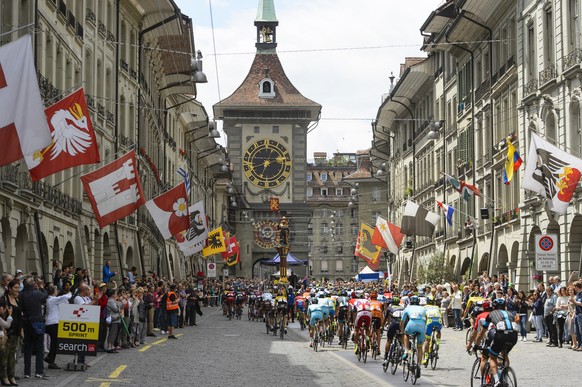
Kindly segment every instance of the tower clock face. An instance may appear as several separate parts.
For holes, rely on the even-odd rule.
[[[284,183],[288,178],[291,172],[291,167],[292,163],[290,155],[286,147],[282,144],[274,140],[268,139],[264,139],[256,142],[249,146],[243,157],[242,166],[245,175],[248,180],[257,187],[266,188],[272,188],[277,187]]]

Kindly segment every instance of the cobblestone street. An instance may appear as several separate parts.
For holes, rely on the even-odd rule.
[[[309,347],[307,331],[301,331],[296,323],[291,325],[287,337],[282,341],[277,337],[265,333],[264,323],[247,321],[245,314],[242,320],[227,321],[219,308],[203,308],[204,316],[198,320],[198,326],[178,329],[178,340],[169,340],[161,335],[149,339],[146,345],[114,354],[101,354],[96,358],[88,358],[92,367],[85,372],[69,372],[62,370],[47,370],[50,380],[19,380],[20,385],[75,386],[87,385],[92,386],[139,385],[143,386],[188,385],[221,386],[227,385],[263,386],[272,385],[289,386],[293,385],[346,386],[362,385],[373,386],[403,386],[411,384],[403,381],[400,368],[395,376],[383,372],[380,360],[368,359],[368,363],[358,363],[351,344],[346,351],[334,344],[315,352]],[[570,386],[578,384],[578,376],[572,371],[582,366],[580,355],[564,348],[547,348],[544,344],[520,341],[511,353],[512,366],[516,372],[519,386]],[[422,376],[416,385],[433,386],[468,386],[470,370],[473,360],[463,349],[465,333],[444,329],[439,361],[436,371],[422,368]],[[63,367],[70,357],[59,355],[56,362]],[[19,359],[16,374],[22,377],[23,360]],[[563,360],[570,364],[561,371],[557,363]]]

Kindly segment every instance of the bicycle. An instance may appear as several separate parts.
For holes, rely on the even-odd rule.
[[[340,334],[339,338],[339,342],[338,344],[343,347],[341,348],[347,349],[347,347],[350,335],[350,330],[347,324],[347,322],[345,322],[342,326],[342,331]]]
[[[367,337],[365,329],[362,327],[360,327],[359,337],[358,342],[358,351],[357,355],[358,357],[358,361],[363,361],[365,364],[367,361],[367,353],[369,349],[368,346],[369,338]]]
[[[430,363],[432,371],[436,369],[437,362],[439,357],[438,358],[438,353],[439,347],[437,341],[437,334],[436,330],[433,330],[431,337],[428,338],[429,342],[429,348],[426,357],[427,357],[427,361],[424,365],[426,369],[427,368],[429,363]]]
[[[313,341],[313,347],[315,352],[319,351],[318,350],[318,346],[320,339],[319,340],[320,322],[322,320],[318,320],[316,324],[315,329]]]
[[[411,348],[411,354],[403,360],[403,377],[404,381],[408,381],[409,376],[413,385],[415,385],[420,375],[420,367],[417,361],[417,333],[412,335],[408,335]]]
[[[237,305],[236,308],[236,317],[239,321],[240,320],[242,316],[243,306],[241,305]]]
[[[304,313],[300,311],[298,314],[297,319],[300,325],[300,327],[302,331],[305,330],[306,325],[305,320]]]
[[[517,387],[517,380],[515,372],[510,366],[505,366],[506,360],[506,349],[498,355],[497,360],[499,379],[501,382],[501,387]],[[489,362],[487,362],[483,368],[483,372],[481,376],[481,387],[493,387],[495,383],[494,378],[492,374]]]
[[[370,338],[372,350],[372,354],[371,355],[373,360],[376,360],[378,355],[379,355],[379,348],[377,342],[377,338],[375,329],[372,326],[372,333]]]
[[[468,353],[470,355],[475,355],[475,359],[472,366],[471,372],[471,376],[470,387],[480,387],[481,374],[480,372],[481,356],[478,351],[482,350],[481,346],[475,345],[473,351],[469,350]]]
[[[285,331],[284,320],[285,316],[282,312],[281,314],[280,312],[279,323],[280,339],[282,340],[284,339]]]
[[[392,343],[391,343],[387,360],[388,360],[383,366],[384,371],[385,373],[390,365],[390,369],[392,376],[396,373],[398,366],[402,360],[402,356],[404,352],[404,348],[399,338],[400,338],[401,334],[399,332],[393,339]]]
[[[228,319],[231,320],[232,320],[232,319],[234,315],[234,306],[230,304],[228,306]]]

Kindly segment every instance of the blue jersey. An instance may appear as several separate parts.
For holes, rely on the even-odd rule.
[[[412,321],[416,321],[425,323],[426,321],[426,311],[424,307],[417,305],[410,305],[406,307],[402,316],[402,320],[404,320],[408,319]]]

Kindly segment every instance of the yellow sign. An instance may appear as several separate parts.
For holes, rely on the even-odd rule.
[[[60,321],[58,328],[58,338],[69,339],[77,339],[98,340],[99,334],[99,323],[81,322],[64,321]]]
[[[66,303],[59,305],[59,320],[57,336],[58,340],[57,352],[70,354],[81,353],[92,356],[96,356],[99,336],[100,306],[94,305],[79,305]]]

